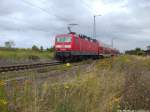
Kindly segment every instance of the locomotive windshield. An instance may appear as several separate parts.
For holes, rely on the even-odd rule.
[[[71,37],[58,37],[57,39],[56,37],[56,42],[71,42]]]

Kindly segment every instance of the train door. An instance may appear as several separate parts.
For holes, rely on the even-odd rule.
[[[75,37],[75,42],[76,50],[79,51],[79,38],[77,37]]]
[[[74,43],[73,47],[74,45],[74,50],[76,53],[76,55],[79,54],[80,49],[80,45],[78,36],[75,35],[74,38],[74,42],[72,43]]]

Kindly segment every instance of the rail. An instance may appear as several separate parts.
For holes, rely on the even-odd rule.
[[[0,73],[13,71],[17,71],[31,69],[39,68],[44,67],[57,65],[62,64],[58,61],[54,61],[52,62],[48,62],[44,63],[43,61],[43,63],[39,63],[25,64],[12,65],[6,66],[0,66]]]

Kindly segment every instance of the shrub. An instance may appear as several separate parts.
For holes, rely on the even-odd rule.
[[[30,60],[34,60],[35,61],[40,59],[40,57],[35,55],[29,55],[28,58]]]
[[[33,45],[32,48],[32,50],[36,51],[40,51],[38,47],[39,46]]]

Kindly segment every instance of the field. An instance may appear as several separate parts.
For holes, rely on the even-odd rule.
[[[53,54],[52,52],[44,51],[36,51],[29,49],[4,49],[4,48],[2,49],[1,47],[0,52],[0,65],[7,64],[23,63],[34,61],[44,60],[42,59],[47,60],[45,59],[49,60],[53,58]]]
[[[119,110],[150,110],[150,74],[150,58],[133,56],[119,56],[121,57],[107,58],[107,59],[83,62],[79,63],[79,66],[66,66],[65,64],[58,66],[55,68],[45,68],[38,70],[34,70],[22,72],[18,72],[14,73],[14,77],[12,77],[13,73],[5,73],[0,76],[1,80],[0,85],[0,112],[116,112]],[[20,74],[20,77],[25,76],[29,76],[25,80],[21,80],[17,79],[14,81],[15,77],[19,77]]]

